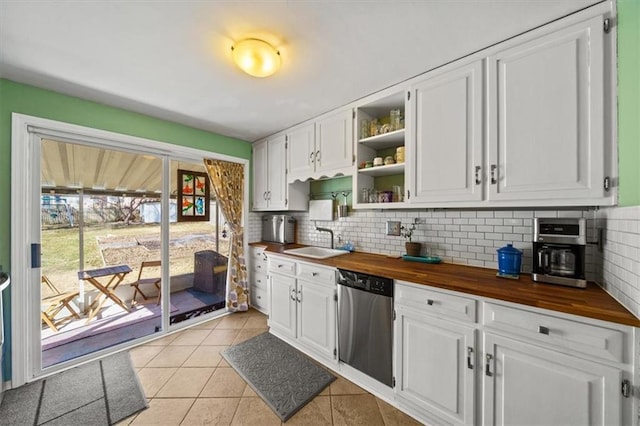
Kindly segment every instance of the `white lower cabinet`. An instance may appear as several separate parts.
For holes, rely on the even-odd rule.
[[[476,425],[638,425],[638,404],[633,395],[635,331],[633,327],[569,315],[400,281],[395,282],[396,321],[394,330],[395,388],[396,406],[424,422],[430,424]]]
[[[474,425],[475,377],[476,360],[475,355],[475,326],[459,324],[448,319],[441,319],[422,314],[397,304],[395,333],[396,343],[396,391],[398,400],[413,405],[415,410],[426,410],[425,417],[432,413],[450,423]]]
[[[336,348],[336,295],[335,272],[334,268],[329,268],[297,262],[283,261],[277,257],[273,257],[269,263],[270,309],[269,324],[272,333],[309,352],[330,363],[337,363]],[[313,275],[318,279],[298,278],[311,269],[318,271]]]
[[[249,268],[250,300],[251,306],[267,315],[269,314],[269,300],[268,291],[267,268],[268,264],[264,246],[253,246],[249,248]]]
[[[622,372],[620,368],[606,365],[521,342],[513,339],[485,333],[483,349],[483,425],[618,425],[623,424],[621,417],[621,391]]]

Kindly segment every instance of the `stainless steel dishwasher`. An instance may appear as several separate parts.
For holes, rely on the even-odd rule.
[[[393,280],[386,278],[339,269],[337,281],[339,291],[338,310],[339,360],[364,373],[392,388],[392,353],[393,331]]]

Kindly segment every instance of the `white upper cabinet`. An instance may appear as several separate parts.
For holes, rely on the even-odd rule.
[[[315,125],[313,123],[298,127],[287,132],[289,161],[290,166],[288,178],[288,181],[291,182],[297,179],[305,180],[312,176],[315,171],[315,157],[316,153],[315,144]]]
[[[483,79],[482,60],[449,70],[430,73],[427,79],[412,86],[411,97],[414,106],[409,120],[411,125],[407,155],[410,159],[407,163],[407,171],[409,184],[409,203],[431,203],[477,201],[482,200],[483,138]]]
[[[285,210],[306,210],[308,201],[308,184],[299,183],[295,185],[287,185],[287,142],[286,135],[282,134],[254,144],[253,149],[253,170],[254,174],[253,199],[253,210],[268,210],[272,211]]]
[[[268,169],[269,171],[267,151],[268,141],[253,144],[253,209],[258,210],[266,209],[268,206],[268,200],[267,196],[268,188]]]
[[[316,122],[316,140],[315,167],[316,172],[326,176],[331,176],[333,172],[348,169],[351,174],[354,162],[353,153],[353,114],[351,109],[347,109],[327,116],[317,121]]]
[[[343,110],[321,117],[312,123],[299,126],[287,131],[290,170],[287,178],[288,182],[302,181],[340,175],[352,174],[353,158],[353,124],[352,109]]]
[[[551,205],[602,204],[607,195],[604,189],[605,167],[604,99],[603,16],[593,18],[535,38],[523,36],[518,44],[510,43],[508,47],[488,57],[488,124],[489,188],[488,199],[492,201],[525,200],[542,201]]]

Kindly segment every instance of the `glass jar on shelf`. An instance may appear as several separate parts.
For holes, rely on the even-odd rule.
[[[390,112],[390,131],[393,131],[401,129],[401,124],[400,109],[392,109]]]

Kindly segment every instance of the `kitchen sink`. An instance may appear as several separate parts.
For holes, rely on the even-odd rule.
[[[341,255],[349,253],[349,251],[343,250],[325,248],[323,247],[308,246],[304,247],[284,250],[283,253],[318,259],[323,259],[327,258]]]

